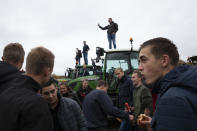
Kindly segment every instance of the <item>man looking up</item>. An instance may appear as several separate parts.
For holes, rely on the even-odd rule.
[[[20,69],[21,69],[23,64],[24,58],[25,53],[23,48],[21,44],[17,43],[11,43],[6,46],[5,47],[3,51],[2,61],[0,61],[0,91],[0,95],[5,89],[9,88],[10,83],[18,77],[21,73],[20,74]]]
[[[0,113],[0,130],[3,131],[53,131],[53,121],[47,104],[41,96],[37,94],[43,85],[49,81],[51,74],[53,70],[54,60],[54,56],[52,52],[47,49],[43,47],[38,47],[31,50],[28,55],[26,61],[26,74],[18,77],[15,82],[12,83],[9,89],[6,89],[0,96],[0,106],[1,104]]]

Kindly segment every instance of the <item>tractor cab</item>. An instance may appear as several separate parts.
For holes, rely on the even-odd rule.
[[[187,60],[189,64],[193,65],[197,65],[197,56],[191,56],[193,57],[189,57]]]
[[[117,86],[118,88],[118,80],[115,74],[115,69],[118,68],[122,68],[125,74],[130,76],[135,69],[138,69],[138,51],[133,50],[129,49],[118,49],[114,50],[109,50],[105,51],[105,57],[103,69],[103,80],[107,81],[108,85],[109,85],[108,92],[109,96],[111,96],[112,100],[116,106],[117,103],[117,99],[118,91]]]

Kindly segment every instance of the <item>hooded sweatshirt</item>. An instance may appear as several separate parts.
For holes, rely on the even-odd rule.
[[[20,75],[13,84],[0,95],[0,106],[1,104],[0,111],[0,131],[52,131],[53,129],[53,120],[47,104],[42,97],[38,94],[37,93],[41,88],[41,86],[35,80],[28,76],[24,75]]]
[[[159,95],[156,106],[156,111],[153,117],[151,124],[153,131],[193,131],[197,130],[197,67],[186,65],[182,66],[179,66],[174,69],[167,74],[162,78],[155,84],[154,89],[159,89]]]
[[[5,89],[9,88],[10,82],[11,84],[13,80],[14,81],[20,74],[19,69],[18,71],[17,67],[14,66],[5,62],[1,61],[0,62],[0,95]]]

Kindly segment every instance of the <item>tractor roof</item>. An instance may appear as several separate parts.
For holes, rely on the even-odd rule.
[[[109,49],[104,52],[110,53],[113,52],[124,52],[127,51],[125,52],[129,51],[128,52],[132,50],[130,49],[126,48],[128,49]],[[133,52],[139,52],[137,50],[133,50]]]

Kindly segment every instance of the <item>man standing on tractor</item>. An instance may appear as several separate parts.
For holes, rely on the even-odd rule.
[[[76,49],[76,58],[75,56],[76,62],[77,64],[75,65],[80,65],[80,60],[82,56],[81,49],[80,51],[77,47]]]
[[[98,25],[100,29],[105,30],[107,29],[107,36],[109,44],[109,49],[112,49],[112,41],[113,43],[114,49],[116,49],[116,33],[118,30],[118,24],[112,21],[112,18],[110,18],[108,19],[109,25],[105,26],[106,27],[103,27],[98,24]]]
[[[83,52],[84,62],[87,66],[88,64],[88,52],[90,49],[88,45],[87,46],[86,41],[83,41],[84,46],[83,47]]]

